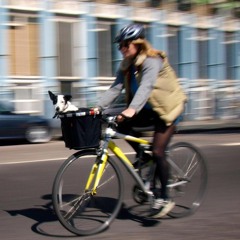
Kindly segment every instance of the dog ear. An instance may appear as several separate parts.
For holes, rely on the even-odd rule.
[[[52,100],[52,99],[55,95],[50,91],[48,91],[49,96],[51,100]]]
[[[57,96],[50,91],[48,91],[50,99],[53,101],[53,104],[56,104],[57,100]]]
[[[71,100],[72,98],[72,96],[70,95],[64,95],[64,98],[66,102]]]

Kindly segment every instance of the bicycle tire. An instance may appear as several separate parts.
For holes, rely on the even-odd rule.
[[[207,164],[205,159],[203,155],[198,148],[193,145],[189,143],[183,142],[178,142],[169,147],[169,161],[173,161],[176,166],[181,169],[183,175],[175,170],[178,168],[170,166],[169,194],[171,198],[175,203],[175,207],[173,209],[168,215],[174,218],[186,217],[194,213],[201,205],[205,195],[207,187],[208,172],[207,171]],[[183,181],[186,180],[186,184],[176,185],[181,181]]]
[[[97,158],[96,149],[81,150],[70,156],[61,166],[54,180],[52,194],[54,210],[61,224],[69,231],[80,236],[86,236],[95,234],[101,232],[107,228],[115,218],[120,210],[123,198],[123,179],[118,166],[111,158],[109,158],[102,177],[97,188],[96,194],[94,194],[90,191],[86,192],[84,191],[91,169]]]

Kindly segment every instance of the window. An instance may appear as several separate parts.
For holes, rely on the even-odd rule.
[[[170,25],[172,26],[168,26],[168,55],[169,61],[171,65],[175,71],[178,76],[180,77],[179,74],[179,50],[180,52],[179,45],[179,27]]]
[[[35,76],[39,75],[39,26],[37,23],[37,18],[29,16],[22,14],[17,15],[13,15],[10,17],[9,36],[9,41],[10,63],[10,75],[27,76]]]
[[[111,23],[106,21],[99,21],[97,24],[97,29],[96,29],[98,33],[97,36],[97,58],[98,72],[98,76],[101,76],[110,77],[113,75],[112,70],[112,46],[113,40],[111,34]]]
[[[75,16],[62,15],[58,14],[60,15],[56,15],[56,43],[57,65],[57,75],[58,79],[61,83],[61,91],[65,93],[72,93],[72,84],[74,81],[78,81],[81,76],[82,78],[82,70],[81,66],[82,62],[81,63],[82,58],[81,54],[82,48],[80,34],[79,35],[81,25],[80,20]]]
[[[208,31],[205,29],[198,29],[198,34],[197,38],[198,44],[198,50],[199,72],[199,78],[203,79],[207,79],[208,77]]]
[[[190,11],[191,9],[192,4],[191,2],[193,1],[189,0],[177,0],[177,9],[181,11]]]
[[[58,55],[57,62],[58,62],[57,66],[57,70],[58,76],[69,76],[67,77],[73,76],[72,69],[72,45],[73,47],[72,40],[72,23],[68,22],[58,22],[57,25],[57,57]]]
[[[226,54],[225,58],[226,60],[226,75],[227,79],[233,79],[235,78],[234,73],[234,68],[235,62],[234,64],[234,59],[235,53],[234,55],[235,48],[235,44],[236,44],[234,40],[234,32],[226,32],[225,37],[225,41],[224,43],[226,47]]]

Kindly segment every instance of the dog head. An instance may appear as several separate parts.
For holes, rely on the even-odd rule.
[[[48,91],[50,98],[52,101],[56,111],[56,113],[61,113],[63,112],[67,109],[69,105],[69,101],[71,100],[72,96],[70,95],[56,95],[54,94],[50,91]]]

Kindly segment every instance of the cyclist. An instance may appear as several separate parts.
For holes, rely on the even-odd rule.
[[[184,109],[184,104],[187,99],[178,82],[175,73],[169,64],[166,56],[164,52],[152,48],[151,44],[145,39],[145,31],[143,26],[138,24],[131,24],[122,28],[116,37],[114,42],[118,44],[118,48],[122,55],[123,59],[117,72],[116,78],[110,89],[106,91],[98,102],[97,107],[102,109],[108,107],[121,93],[124,88],[128,107],[117,116],[118,126],[118,131],[127,134],[137,136],[137,132],[134,132],[134,127],[144,127],[154,125],[153,148],[153,158],[156,163],[156,172],[159,176],[161,184],[161,192],[156,194],[150,215],[153,218],[160,218],[168,213],[175,205],[173,201],[168,197],[167,186],[169,175],[169,168],[168,163],[165,158],[165,150],[175,130],[175,125]],[[137,153],[138,148],[137,144],[131,143]]]

